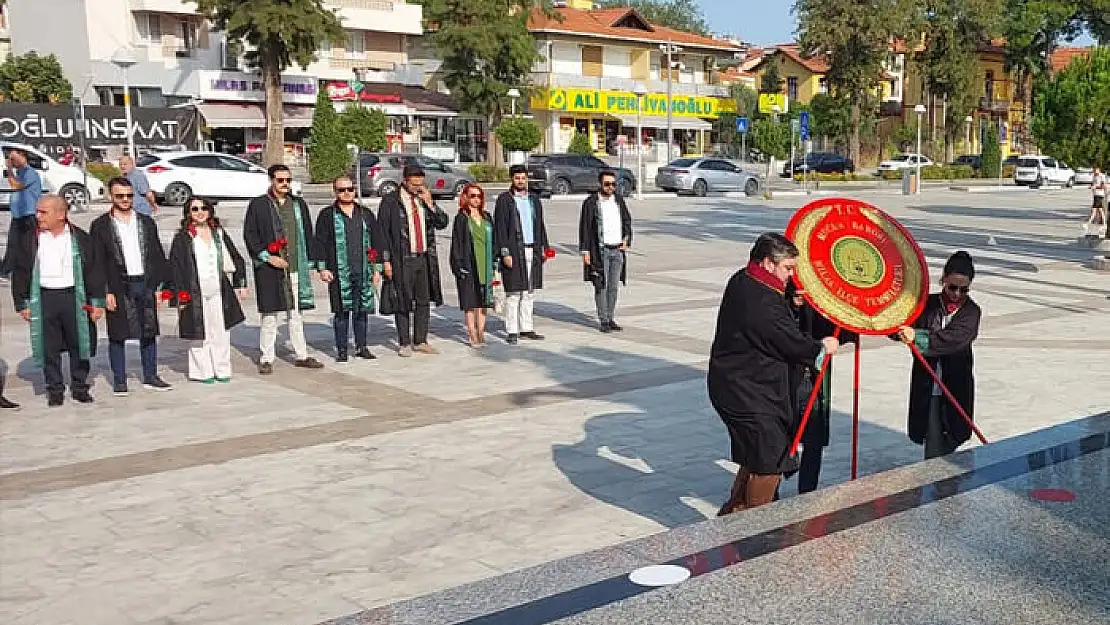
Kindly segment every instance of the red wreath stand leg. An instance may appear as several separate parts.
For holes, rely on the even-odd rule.
[[[857,335],[854,352],[853,407],[852,420],[851,466],[850,479],[854,481],[857,477],[858,463],[859,414],[860,381],[861,359],[861,341],[862,335]]]
[[[797,431],[789,451],[789,456],[795,455],[810,416],[817,397],[820,390],[823,379],[827,372],[831,356],[826,354],[819,372],[814,382],[814,386],[808,401]],[[833,334],[833,338],[838,338],[842,328],[837,327]]]

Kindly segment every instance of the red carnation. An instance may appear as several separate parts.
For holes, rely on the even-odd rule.
[[[166,301],[170,301],[173,297],[173,292],[167,289],[163,289],[160,294],[161,300]]]
[[[82,309],[88,313],[93,313],[94,309],[91,305],[87,304],[82,304]]]
[[[372,263],[376,262],[378,257],[378,253],[376,249],[372,247],[367,249],[367,256],[368,262]]]
[[[556,252],[554,248],[546,248],[544,251],[544,258],[548,260],[555,258]]]
[[[188,304],[191,300],[191,296],[189,292],[183,290],[178,292],[177,296],[179,304]]]
[[[197,230],[195,224],[190,224],[188,227],[188,233],[193,237],[197,236]]]
[[[267,245],[267,250],[269,254],[274,255],[278,254],[288,243],[288,238],[280,238],[273,241]]]
[[[496,287],[501,286],[501,281],[499,280],[494,280],[493,282],[492,280],[491,286]]]

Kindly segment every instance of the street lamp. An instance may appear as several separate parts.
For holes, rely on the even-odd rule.
[[[916,171],[916,183],[915,194],[920,194],[921,184],[921,132],[922,116],[926,111],[926,107],[922,104],[917,104],[914,109],[917,117],[916,144],[917,144],[915,157]]]
[[[666,63],[667,79],[666,83],[667,103],[667,125],[666,148],[667,150],[665,159],[668,164],[672,157],[673,125],[673,118],[672,111],[673,105],[672,96],[673,90],[672,86],[673,82],[673,77],[672,73],[675,67],[673,60],[673,55],[681,52],[682,48],[668,42],[659,46],[661,51],[666,55]]]
[[[974,121],[972,115],[965,116],[965,149],[967,154],[972,154],[971,145],[971,125]]]
[[[516,104],[517,100],[521,95],[519,91],[515,87],[508,90],[506,95],[511,98],[512,102],[511,106],[512,116],[515,117],[516,115]]]
[[[113,64],[122,70],[123,76],[124,103],[125,109],[125,119],[127,126],[126,134],[127,138],[129,154],[133,157],[137,156],[134,145],[133,128],[128,70],[138,62],[131,50],[127,48],[121,48],[116,51],[111,60]]]
[[[633,92],[637,97],[637,140],[636,144],[637,148],[637,199],[642,201],[643,197],[642,190],[645,183],[642,164],[643,152],[642,118],[643,98],[648,92],[645,86],[641,83],[635,83]]]

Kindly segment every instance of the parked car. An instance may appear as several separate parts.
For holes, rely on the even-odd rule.
[[[0,141],[4,161],[3,166],[4,170],[0,183],[0,207],[10,208],[10,185],[8,181],[7,160],[12,148],[19,147],[27,152],[29,165],[40,173],[44,192],[58,193],[65,199],[71,208],[85,206],[91,201],[103,200],[105,193],[104,183],[92,175],[88,175],[79,167],[72,165],[64,165],[30,146],[6,141]]]
[[[617,192],[626,198],[635,191],[637,182],[633,173],[629,169],[613,167],[593,156],[583,156],[571,154],[544,154],[529,156],[526,165],[529,172],[529,190],[542,194],[565,195],[574,192],[592,192],[598,189],[598,177],[601,172],[607,170],[613,171],[617,176]]]
[[[152,190],[161,203],[172,206],[182,206],[192,194],[215,201],[233,199],[250,199],[266,193],[270,186],[270,181],[265,168],[235,156],[217,152],[191,151],[168,151],[146,154],[136,159],[136,165],[145,171]],[[300,195],[302,187],[300,181],[294,181],[292,187],[293,195]]]
[[[358,172],[352,165],[348,173],[351,178],[358,180],[363,196],[377,195],[382,196],[390,194],[398,189],[402,180],[402,171],[407,164],[414,162],[422,167],[426,175],[425,184],[435,197],[456,197],[468,183],[474,183],[474,177],[467,172],[459,170],[438,160],[420,154],[400,153],[362,153],[359,158]]]
[[[962,155],[956,158],[952,163],[952,165],[959,166],[970,166],[974,171],[978,172],[982,166],[982,159],[981,155],[974,155],[968,154],[966,155]]]
[[[758,177],[752,172],[745,171],[730,161],[717,158],[685,158],[676,160],[656,171],[655,186],[666,192],[689,193],[701,197],[710,192],[744,191],[749,197],[757,194],[760,186]]]
[[[1076,183],[1076,172],[1064,163],[1058,161],[1054,158],[1042,155],[1024,155],[1019,158],[1014,174],[1015,185],[1038,187],[1048,184],[1059,184],[1071,187]]]
[[[814,152],[787,162],[782,169],[781,177],[788,178],[795,174],[808,173],[835,174],[853,173],[855,169],[854,163],[842,154]]]
[[[1075,184],[1080,185],[1089,186],[1093,185],[1094,172],[1092,168],[1085,167],[1075,168]]]
[[[934,164],[927,156],[910,153],[899,154],[887,160],[881,162],[878,167],[878,171],[880,175],[885,172],[894,172],[906,169],[916,168],[920,164],[921,168]]]

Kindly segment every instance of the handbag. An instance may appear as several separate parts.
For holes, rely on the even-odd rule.
[[[506,297],[502,281],[500,272],[494,272],[492,284],[492,309],[495,314],[500,315],[504,315]]]
[[[405,312],[402,308],[400,295],[394,281],[392,280],[382,280],[380,295],[378,306],[378,311],[380,315],[392,315]]]

